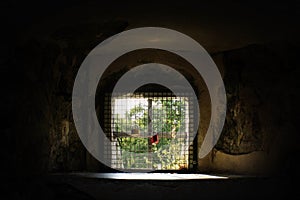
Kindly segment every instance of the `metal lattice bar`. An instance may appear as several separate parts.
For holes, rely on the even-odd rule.
[[[104,123],[105,130],[110,137],[112,143],[106,145],[107,154],[111,159],[112,167],[119,169],[140,169],[163,170],[178,170],[184,168],[188,168],[192,167],[193,157],[193,148],[191,144],[192,139],[189,133],[194,130],[193,123],[193,117],[191,114],[193,111],[191,95],[184,93],[180,96],[175,96],[171,93],[159,92],[149,92],[145,93],[131,95],[125,94],[120,94],[112,100],[108,94],[105,98],[105,114]]]

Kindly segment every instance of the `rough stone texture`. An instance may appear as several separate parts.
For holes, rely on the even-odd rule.
[[[210,170],[229,171],[243,173],[272,173],[281,171],[289,165],[296,162],[293,157],[295,153],[299,151],[297,143],[299,137],[297,131],[297,119],[299,119],[297,112],[298,106],[296,102],[299,100],[298,89],[299,91],[299,85],[296,78],[299,74],[299,69],[297,66],[297,44],[278,43],[259,45],[251,45],[243,48],[221,53],[225,68],[224,81],[226,89],[228,102],[226,119],[223,131],[219,140],[215,148],[207,158],[199,162],[199,168],[205,170]]]
[[[20,96],[18,108],[19,114],[15,128],[18,136],[17,143],[17,172],[31,172],[35,173],[39,172],[72,171],[78,171],[88,169],[87,160],[90,155],[86,151],[81,142],[77,134],[72,117],[71,103],[73,84],[77,71],[86,55],[99,43],[106,38],[123,30],[128,24],[122,21],[112,21],[101,24],[84,24],[76,28],[71,26],[62,27],[46,37],[30,39],[16,49],[16,54],[15,63],[20,69],[23,74],[22,88]]]
[[[296,101],[299,99],[298,91],[299,85],[296,78],[299,73],[299,68],[297,68],[296,55],[297,49],[296,45],[276,43],[262,45],[255,45],[225,53],[224,58],[226,69],[224,80],[226,87],[228,98],[228,111],[226,125],[222,136],[218,147],[226,152],[239,154],[262,150],[268,151],[276,137],[280,137],[279,134],[284,132],[285,136],[282,140],[288,139],[290,141],[295,138],[297,113],[295,114],[293,108],[297,109]],[[235,135],[234,142],[229,142],[233,135]],[[288,130],[280,130],[288,128]]]
[[[22,88],[19,92],[16,110],[18,114],[14,128],[17,134],[16,140],[10,139],[9,143],[16,143],[17,149],[11,161],[16,163],[18,172],[61,171],[76,171],[105,169],[86,151],[78,137],[73,122],[71,108],[71,97],[73,84],[77,71],[86,55],[99,43],[108,37],[125,29],[128,24],[122,21],[113,21],[101,24],[82,24],[77,27],[69,26],[63,26],[46,36],[34,38],[19,45],[12,56],[11,64],[19,69],[16,77],[21,79]],[[227,161],[239,159],[240,155],[262,152],[267,155],[271,154],[277,163],[279,158],[293,163],[292,152],[298,151],[296,127],[299,118],[295,111],[299,100],[297,78],[299,71],[296,60],[298,49],[296,45],[275,42],[269,44],[253,45],[212,55],[218,66],[224,79],[227,94],[228,106],[225,125],[221,136],[213,152],[208,156],[210,161],[205,165],[205,160],[199,160],[198,165],[199,170],[221,170],[227,166],[226,170],[235,172],[237,168],[246,166],[248,161],[235,165],[222,165]],[[119,75],[135,65],[157,61],[175,68],[189,79],[199,96],[201,119],[197,148],[200,148],[204,133],[208,126],[209,106],[209,97],[201,77],[187,64],[181,59],[173,57],[164,52],[148,54],[144,52],[136,54],[129,54],[124,56],[109,67],[104,78],[107,87],[112,87],[110,80],[114,83]],[[126,66],[122,65],[122,61],[128,61]],[[138,60],[134,60],[136,55],[141,56]],[[225,160],[217,156],[225,156]]]

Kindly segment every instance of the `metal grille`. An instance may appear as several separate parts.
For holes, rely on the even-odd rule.
[[[183,93],[179,96],[175,96],[171,93],[159,92],[146,92],[132,95],[124,94],[118,94],[113,100],[108,93],[105,97],[104,129],[108,134],[112,142],[109,144],[105,144],[105,149],[111,160],[112,167],[116,169],[122,169],[173,170],[187,169],[193,167],[193,145],[191,145],[194,138],[189,134],[194,131],[193,122],[193,101],[191,101],[191,95],[187,93]]]

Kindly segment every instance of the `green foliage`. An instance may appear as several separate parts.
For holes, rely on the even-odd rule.
[[[165,132],[170,133],[175,127],[175,131],[184,131],[185,125],[184,119],[185,115],[185,101],[173,98],[168,98],[170,99],[159,100],[155,100],[156,105],[161,105],[159,106],[153,107],[153,128],[154,132]]]
[[[185,120],[184,120],[186,112],[185,109],[185,103],[184,99],[168,98],[164,99],[154,99],[152,109],[152,126],[153,132],[162,133],[162,132],[167,133],[171,133],[175,129],[176,133],[178,131],[184,132],[185,128]],[[118,115],[115,116],[115,122],[114,120],[115,128],[115,132],[125,132],[130,133],[132,127],[138,127],[140,131],[146,133],[148,130],[148,107],[139,103],[137,106],[126,112],[125,117],[126,118],[122,118]]]
[[[126,111],[125,118],[120,117],[120,115],[116,114],[116,116],[114,118],[115,130],[113,131],[119,132],[123,132],[130,133],[133,127],[138,127],[140,131],[145,132],[147,131],[148,127],[148,111],[145,105],[139,104],[127,112]]]
[[[129,122],[132,126],[132,127],[136,127],[137,126],[142,131],[147,131],[148,117],[148,111],[146,107],[141,104],[137,105],[139,106],[136,106],[129,111],[129,114],[128,111],[126,115]]]
[[[123,163],[125,168],[132,169],[137,168],[168,169],[180,169],[184,164],[185,168],[188,159],[184,148],[185,140],[178,138],[159,138],[159,144],[148,144],[148,138],[136,137],[123,137],[118,139],[121,149]],[[171,134],[173,132],[185,132],[185,128],[186,103],[184,98],[154,98],[152,102],[152,129],[154,133],[167,133]],[[145,133],[146,137],[148,134],[148,106],[139,104],[125,113],[125,118],[115,117],[115,131],[130,133],[133,126],[134,127],[138,127],[141,133]],[[149,152],[152,152],[151,157],[149,157]]]
[[[142,138],[128,137],[124,137],[122,138],[118,138],[118,141],[122,149],[122,151],[128,152],[143,153],[148,151],[148,139],[146,138]]]
[[[121,147],[122,157],[124,168],[130,169],[139,168],[143,169],[147,168],[158,169],[179,169],[184,166],[186,167],[187,159],[187,155],[182,155],[181,152],[184,147],[184,143],[183,139],[177,138],[179,139],[161,138],[158,144],[152,144],[148,145],[148,138],[124,137],[126,138],[119,138],[118,140]],[[153,157],[149,157],[150,154]],[[151,152],[151,154],[148,153]]]

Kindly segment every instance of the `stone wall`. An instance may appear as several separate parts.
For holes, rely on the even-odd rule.
[[[226,89],[227,97],[227,112],[226,119],[223,131],[219,140],[213,151],[205,158],[199,161],[199,169],[205,171],[225,171],[229,172],[258,174],[286,173],[288,168],[295,165],[296,161],[294,157],[299,150],[297,143],[299,139],[297,128],[298,113],[297,113],[299,97],[298,93],[299,85],[296,80],[299,73],[297,61],[298,44],[290,44],[278,42],[275,43],[251,45],[243,48],[220,53],[216,55],[220,64],[224,66],[225,72],[223,77]]]
[[[72,117],[71,103],[73,84],[78,70],[82,62],[89,52],[99,43],[108,37],[117,33],[125,29],[127,22],[119,21],[110,21],[102,24],[83,24],[79,26],[65,26],[45,36],[30,38],[16,48],[13,65],[22,74],[20,82],[19,93],[17,103],[17,118],[14,130],[16,132],[17,150],[16,161],[17,171],[21,173],[28,172],[38,173],[47,172],[82,171],[88,169],[93,169],[96,162],[85,149],[80,140],[77,134]],[[97,166],[98,170],[102,166]]]
[[[198,171],[207,172],[252,173],[281,170],[293,165],[294,161],[293,157],[299,149],[297,142],[299,138],[296,127],[298,116],[296,110],[299,100],[297,78],[299,71],[297,64],[297,54],[299,45],[276,42],[271,44],[250,45],[243,48],[214,54],[212,56],[220,70],[223,77],[227,94],[227,116],[222,134],[214,149],[206,158],[198,160]],[[71,102],[72,89],[76,74],[84,58],[95,46],[108,37],[126,29],[128,22],[118,21],[111,21],[103,24],[85,24],[74,26],[64,26],[47,35],[26,40],[24,43],[19,44],[11,58],[11,66],[16,68],[19,86],[15,109],[16,120],[13,130],[17,135],[10,143],[16,142],[15,162],[17,172],[54,172],[77,171],[98,171],[107,168],[96,161],[84,148],[76,132],[72,117]],[[192,83],[200,97],[201,123],[198,140],[198,149],[200,146],[208,124],[209,108],[209,96],[204,92],[205,85],[200,77],[195,77],[193,69],[185,67],[184,61],[170,57],[164,52],[160,54],[151,54],[151,60],[142,58],[136,61],[131,61],[132,56],[126,55],[124,59],[128,59],[127,70],[134,65],[157,60],[164,64],[172,66],[185,75]],[[116,61],[115,68],[111,67],[107,72],[106,77],[115,77],[113,73],[123,71]],[[107,85],[109,85],[109,79],[104,79]],[[201,106],[207,107],[201,110]],[[141,56],[146,56],[141,52]]]

